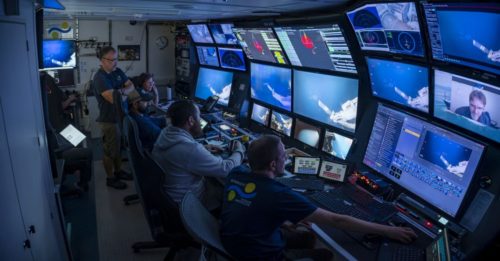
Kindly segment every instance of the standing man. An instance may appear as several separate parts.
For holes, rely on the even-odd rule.
[[[103,148],[104,152],[103,161],[104,168],[107,175],[106,185],[117,189],[124,189],[128,186],[119,179],[128,180],[132,180],[131,174],[121,170],[121,132],[117,120],[117,113],[114,106],[113,95],[113,90],[119,90],[122,95],[122,104],[128,94],[135,89],[133,84],[124,73],[121,69],[117,68],[117,54],[115,49],[110,46],[103,47],[98,56],[101,66],[95,75],[93,80],[94,88],[100,112],[97,121],[100,125],[103,136]]]

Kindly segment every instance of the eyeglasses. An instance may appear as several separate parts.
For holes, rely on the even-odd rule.
[[[110,59],[103,57],[103,59],[108,61],[113,62],[117,61],[117,59],[116,58],[112,59]]]

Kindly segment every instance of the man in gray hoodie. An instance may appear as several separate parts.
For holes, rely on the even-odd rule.
[[[200,123],[200,113],[199,109],[192,101],[182,100],[174,103],[168,108],[167,115],[171,121],[171,126],[163,129],[154,146],[152,153],[156,161],[162,166],[166,173],[164,187],[168,195],[179,204],[187,191],[191,191],[200,198],[207,208],[213,209],[220,205],[222,200],[222,184],[218,192],[205,177],[226,177],[230,170],[240,165],[243,159],[245,151],[244,146],[239,142],[236,143],[235,148],[231,156],[225,159],[213,155],[209,150],[215,149],[211,147],[206,147],[196,141],[195,138],[202,136],[203,132]]]

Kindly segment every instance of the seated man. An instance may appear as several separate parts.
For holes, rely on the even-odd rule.
[[[286,156],[284,146],[279,137],[272,135],[264,135],[250,144],[248,151],[248,158],[251,170],[244,170],[240,167],[234,170],[228,175],[221,215],[221,240],[227,251],[238,260],[277,260],[307,258],[312,258],[316,260],[329,260],[331,255],[321,249],[304,249],[313,245],[304,246],[304,242],[297,240],[297,232],[279,230],[286,220],[295,224],[302,221],[323,224],[346,230],[383,235],[400,241],[409,242],[417,235],[410,228],[394,227],[377,224],[360,220],[350,216],[336,214],[313,205],[310,201],[290,188],[274,180],[274,178],[281,175],[284,171]]]
[[[165,190],[168,194],[175,202],[180,203],[186,192],[191,191],[197,195],[207,208],[212,210],[220,206],[220,201],[222,194],[213,197],[208,193],[215,194],[217,188],[207,187],[210,183],[206,182],[205,177],[225,177],[231,169],[241,164],[244,154],[244,146],[238,141],[233,152],[227,159],[212,155],[210,151],[201,144],[196,141],[195,138],[202,136],[203,132],[200,125],[200,113],[199,109],[192,101],[182,100],[174,103],[168,108],[167,115],[171,121],[172,125],[163,129],[154,146],[152,154],[159,164],[163,167],[167,174],[164,186]]]
[[[152,97],[147,95],[141,95],[135,90],[128,94],[129,112],[130,116],[135,120],[138,126],[139,132],[139,137],[141,141],[143,148],[151,151],[161,131],[166,125],[166,120],[164,117],[160,118],[151,117],[146,114],[148,103]]]
[[[485,111],[486,101],[486,96],[479,90],[473,90],[469,96],[469,106],[465,106],[455,109],[455,113],[460,115],[466,117],[483,124],[489,126],[491,125],[491,119],[489,113]]]

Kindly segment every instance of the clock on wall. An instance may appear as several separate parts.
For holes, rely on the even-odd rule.
[[[157,47],[161,50],[167,47],[169,42],[166,36],[160,36],[156,38],[155,43]]]

